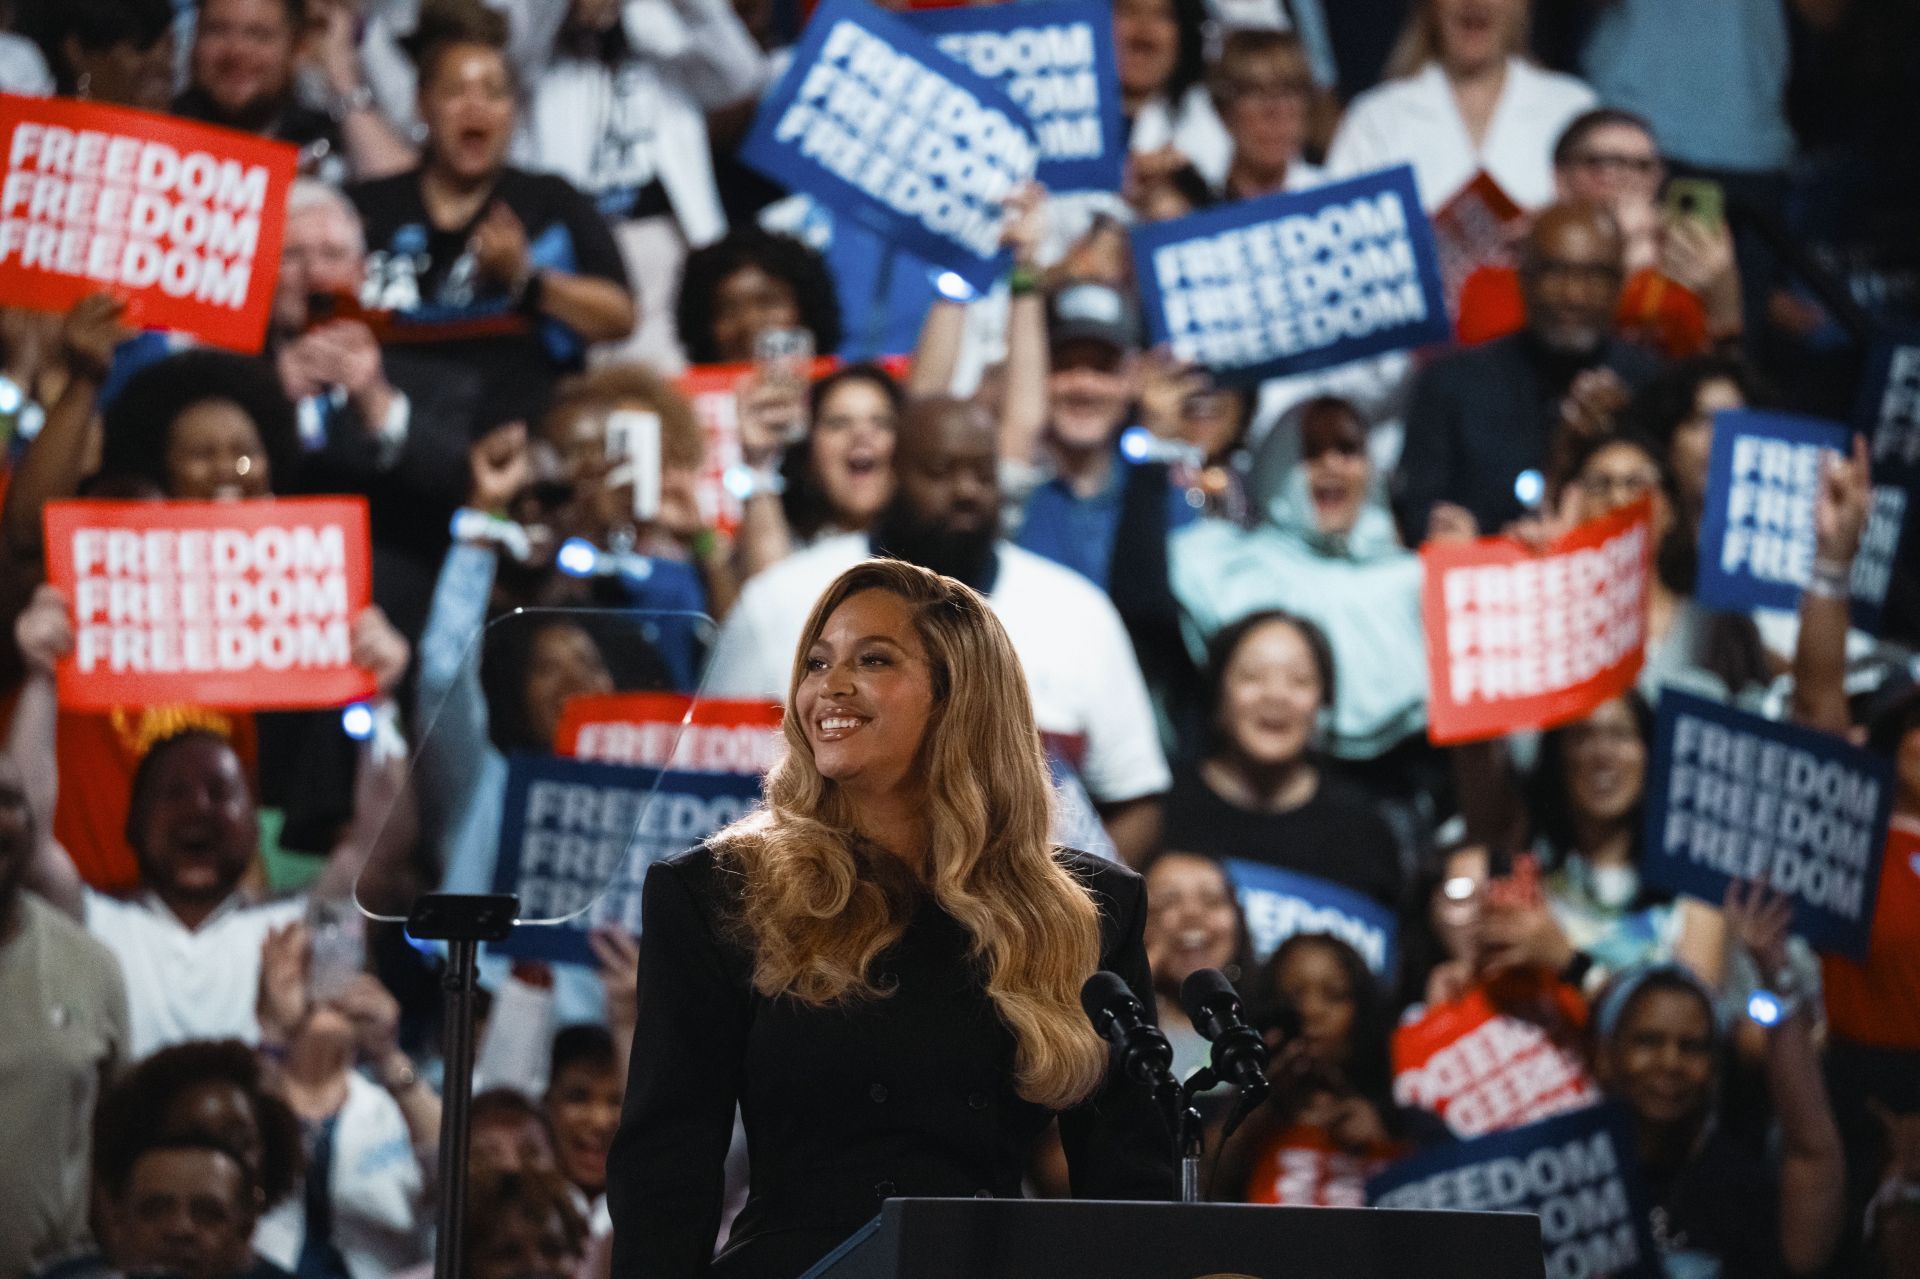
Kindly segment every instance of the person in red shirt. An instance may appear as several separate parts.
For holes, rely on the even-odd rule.
[[[1868,949],[1863,959],[1823,955],[1822,980],[1828,1027],[1827,1076],[1847,1156],[1850,1220],[1857,1221],[1891,1166],[1895,1132],[1920,1118],[1920,681],[1911,665],[1890,675],[1866,704],[1862,733],[1856,726],[1844,684],[1851,570],[1872,501],[1866,441],[1857,436],[1851,460],[1827,459],[1815,512],[1815,561],[1812,578],[1801,597],[1799,638],[1794,661],[1793,716],[1801,723],[1861,741],[1894,762],[1893,815],[1885,843]],[[1911,1215],[1914,1184],[1895,1168],[1890,1182],[1894,1200]]]
[[[1691,219],[1664,219],[1658,203],[1666,170],[1649,127],[1638,115],[1612,108],[1596,108],[1572,120],[1556,143],[1553,155],[1557,201],[1597,203],[1611,211],[1626,241],[1627,278],[1616,312],[1617,330],[1672,358],[1696,355],[1739,337],[1742,326],[1741,295],[1730,234],[1723,222],[1713,226]],[[1456,335],[1463,344],[1474,344],[1519,331],[1525,324],[1525,307],[1517,272],[1508,266],[1487,266],[1474,271],[1462,286]]]

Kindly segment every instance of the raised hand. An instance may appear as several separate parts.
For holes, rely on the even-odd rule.
[[[475,509],[498,515],[506,512],[515,498],[531,482],[532,470],[525,423],[514,422],[495,428],[469,447],[470,496],[468,504]]]

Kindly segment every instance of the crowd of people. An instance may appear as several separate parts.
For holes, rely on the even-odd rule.
[[[964,298],[928,264],[736,158],[756,105],[789,64],[806,7],[723,0],[13,0],[0,44],[0,92],[63,96],[213,123],[299,147],[267,339],[256,356],[198,346],[102,292],[56,315],[0,295],[0,574],[8,735],[0,791],[0,1275],[352,1278],[430,1273],[441,1105],[440,953],[388,922],[421,892],[489,889],[512,756],[553,753],[569,698],[631,687],[779,701],[813,600],[849,566],[888,555],[955,577],[984,595],[1018,652],[1056,780],[1055,840],[1140,871],[1157,1011],[1184,1076],[1207,1061],[1178,993],[1196,969],[1226,971],[1273,1047],[1272,1096],[1227,1140],[1216,1094],[1207,1195],[1220,1201],[1351,1207],[1394,1161],[1482,1133],[1399,1077],[1397,1035],[1469,998],[1564,1066],[1563,1106],[1620,1105],[1667,1276],[1920,1276],[1920,554],[1897,561],[1877,634],[1852,629],[1844,588],[1868,521],[1876,465],[1864,444],[1821,465],[1813,580],[1794,612],[1720,613],[1694,598],[1716,412],[1756,406],[1853,421],[1875,344],[1920,314],[1920,193],[1911,161],[1920,16],[1895,0],[1112,0],[1111,19],[1128,158],[1120,191],[1018,190],[1006,203],[1004,280]],[[370,507],[372,604],[353,619],[351,657],[378,690],[352,733],[339,713],[182,705],[62,706],[54,671],[74,647],[73,603],[47,581],[44,511],[61,500],[233,501],[358,494]],[[1483,174],[1521,210],[1502,249],[1457,283],[1453,341],[1242,386],[1148,344],[1129,229],[1405,163],[1430,214]],[[609,1274],[608,1168],[636,1027],[635,937],[602,928],[589,966],[490,959],[471,1127],[465,1273],[483,1279]],[[1655,707],[1674,688],[1851,740],[1891,761],[1894,795],[1869,950],[1855,958],[1809,950],[1776,893],[1741,883],[1712,903],[1663,891],[1641,875]],[[1530,546],[1646,499],[1656,543],[1644,668],[1634,688],[1553,729],[1446,748],[1431,743],[1420,547],[1503,534]],[[1392,967],[1323,931],[1259,945],[1229,863],[1260,863],[1345,888],[1398,919]],[[731,365],[724,412],[695,411],[687,371]],[[1059,1141],[1030,1169],[1026,1194],[1069,1193]],[[736,1139],[729,1206],[746,1198],[747,1152]],[[651,418],[644,466],[625,432]]]

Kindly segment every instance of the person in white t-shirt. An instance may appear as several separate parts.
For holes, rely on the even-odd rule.
[[[1555,199],[1551,155],[1555,140],[1573,118],[1596,104],[1594,92],[1578,79],[1538,68],[1523,58],[1528,26],[1527,0],[1420,0],[1389,64],[1387,81],[1353,100],[1329,150],[1328,167],[1336,177],[1346,177],[1404,163],[1412,165],[1422,205],[1430,211],[1441,207],[1482,169],[1522,208],[1539,208]]]
[[[875,554],[888,554],[957,578],[983,593],[1007,629],[1025,669],[1041,732],[1078,774],[1068,781],[1055,837],[1080,847],[1108,848],[1135,865],[1158,840],[1160,797],[1171,780],[1143,680],[1122,623],[1106,596],[1084,577],[999,539],[998,444],[993,423],[977,405],[936,397],[915,403],[901,420],[894,451],[896,497],[873,531],[828,538],[750,578],[719,636],[703,690],[709,696],[780,696],[803,621],[819,593],[844,569]],[[1100,820],[1074,803],[1088,797]]]
[[[65,850],[49,835],[38,840],[27,885],[80,922],[117,957],[127,981],[131,1059],[184,1040],[232,1038],[258,1044],[262,1033],[256,1011],[263,945],[270,933],[304,917],[308,896],[260,901],[242,883],[258,857],[260,833],[256,805],[243,764],[228,739],[211,730],[191,729],[153,743],[136,771],[129,802],[127,837],[141,868],[140,890],[125,899],[98,892],[82,882]],[[27,771],[37,817],[50,820],[58,780],[53,773],[55,716],[54,663],[73,648],[73,622],[65,595],[43,585],[16,623],[15,636],[28,674],[17,703],[9,746]],[[382,693],[397,683],[409,660],[408,645],[376,609],[368,609],[354,622],[352,659],[373,674]],[[350,895],[365,843],[349,833],[339,843],[314,893],[344,897]]]

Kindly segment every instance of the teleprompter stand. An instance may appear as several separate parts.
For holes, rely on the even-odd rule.
[[[478,947],[481,942],[504,940],[511,930],[518,912],[518,898],[509,894],[425,894],[416,899],[405,928],[413,939],[447,942],[447,963],[441,980],[444,993],[444,1073],[439,1151],[435,1279],[458,1279],[465,1272],[462,1251],[466,1201],[470,1111],[475,1040],[474,1034]]]
[[[952,1199],[893,1199],[884,1202],[880,1215],[802,1277],[808,1279],[1144,1279],[1543,1279],[1544,1263],[1538,1217],[1520,1214],[1127,1202]]]

